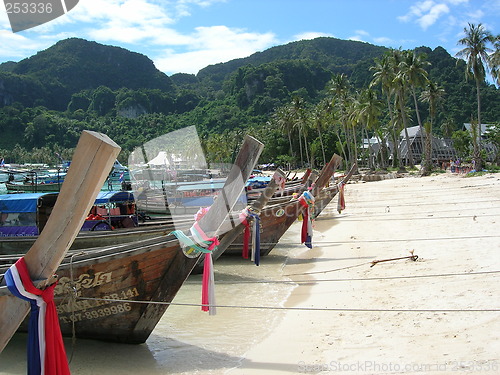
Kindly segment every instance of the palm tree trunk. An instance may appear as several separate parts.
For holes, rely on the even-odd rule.
[[[477,101],[478,123],[477,141],[475,143],[476,146],[474,152],[475,167],[476,171],[480,171],[483,169],[481,152],[482,148],[481,135],[481,108],[480,87],[480,83],[478,79],[476,79]]]
[[[423,134],[425,138],[423,144],[426,144],[426,140],[427,134],[424,130],[422,125],[418,107],[418,103],[415,91],[413,88],[412,93],[414,101],[416,115],[419,128],[419,131],[421,135],[421,138]],[[423,157],[422,160],[424,159]]]
[[[401,91],[398,92],[400,111],[401,109],[401,116],[402,116],[405,133],[405,137],[407,146],[407,150],[409,165],[412,168],[414,168],[414,163],[413,154],[411,151],[411,146],[409,138],[407,120],[405,108],[403,101],[403,96]]]
[[[302,142],[301,131],[299,127],[299,143],[300,153],[301,167],[305,166],[304,165],[303,152],[302,146]]]
[[[323,165],[324,167],[326,164],[326,160],[324,144],[322,137],[321,129],[318,126],[318,131],[320,140],[321,150],[322,148]]]

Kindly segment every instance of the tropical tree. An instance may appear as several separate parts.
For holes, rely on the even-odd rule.
[[[269,124],[273,127],[277,127],[281,132],[287,136],[289,143],[289,147],[290,155],[293,159],[295,156],[293,149],[293,144],[292,139],[294,131],[294,120],[289,106],[282,106],[277,108],[271,117]]]
[[[394,112],[391,99],[392,99],[394,90],[394,79],[395,75],[391,60],[390,54],[386,53],[381,59],[375,59],[375,65],[369,68],[374,72],[372,80],[369,87],[373,87],[380,84],[382,93],[385,94],[387,104],[387,108],[390,118],[389,124],[386,127],[389,136],[396,131],[395,126],[396,122],[394,116]],[[398,151],[397,143],[394,143],[395,147],[393,149],[393,167],[400,159],[397,157]],[[386,149],[386,138],[381,138],[383,149]],[[383,133],[378,132],[380,137]],[[397,136],[393,138],[397,140]]]
[[[451,117],[447,117],[441,124],[440,128],[443,135],[448,138],[451,138],[452,134],[455,129],[455,122]]]
[[[492,54],[490,55],[489,60],[489,64],[492,75],[495,80],[496,84],[500,86],[500,35],[497,35],[494,40],[494,48],[495,48]]]
[[[476,141],[473,138],[474,150],[474,158],[476,170],[481,170],[483,162],[481,155],[481,103],[480,86],[484,81],[486,73],[485,66],[489,61],[488,52],[492,51],[488,47],[488,43],[494,42],[494,38],[490,32],[486,30],[481,23],[477,25],[469,23],[464,29],[465,36],[458,41],[458,44],[465,47],[455,55],[466,60],[466,79],[474,78],[476,84],[477,104],[477,122],[479,129]]]
[[[301,154],[301,159],[302,167],[304,164],[302,148],[302,137],[304,140],[304,152],[306,155],[306,159],[310,167],[311,165],[310,157],[307,142],[307,135],[309,126],[307,117],[306,112],[306,103],[304,99],[300,96],[293,96],[292,101],[290,108],[294,121],[294,127],[298,130],[299,138],[299,143]]]
[[[376,93],[372,88],[368,88],[360,92],[359,96],[358,109],[357,115],[360,122],[365,125],[367,131],[371,131],[375,133],[380,123],[379,119],[381,112],[382,105],[381,101],[377,97]],[[369,155],[371,151],[370,137],[367,133]],[[373,168],[372,162],[372,158],[369,158],[369,166]],[[383,167],[385,167],[385,162],[386,161],[382,160]],[[379,144],[382,145],[382,141],[381,143],[379,139]]]
[[[311,117],[313,122],[313,126],[318,132],[319,139],[322,153],[323,161],[323,165],[326,165],[326,157],[324,144],[323,139],[323,131],[327,125],[327,114],[324,110],[325,105],[328,105],[328,101],[322,101],[316,106],[312,109],[312,115]]]
[[[432,169],[432,130],[435,120],[437,105],[444,95],[446,91],[436,83],[432,81],[429,81],[425,90],[421,93],[420,98],[423,102],[429,103],[429,107],[430,121],[426,123],[425,130],[426,133],[425,138],[425,157],[422,170],[422,175],[429,175]]]
[[[350,84],[346,75],[342,73],[338,75],[334,75],[330,83],[330,93],[334,99],[334,103],[336,108],[337,118],[342,127],[347,145],[347,151],[351,165],[357,165],[357,160],[353,146],[355,138],[355,134],[352,133],[352,129],[350,121],[350,117],[349,106],[352,101],[352,98],[350,94]]]
[[[413,98],[417,120],[421,132],[422,130],[422,124],[418,107],[418,102],[416,92],[416,88],[426,86],[428,79],[428,74],[425,68],[431,65],[426,59],[427,55],[422,53],[418,54],[414,51],[408,50],[404,52],[404,59],[401,64],[399,73],[407,81]]]
[[[408,88],[409,83],[406,76],[403,73],[405,68],[404,57],[404,51],[400,50],[392,50],[391,60],[395,76],[393,80],[396,97],[396,102],[400,115],[404,129],[408,160],[410,168],[414,168],[414,163],[413,154],[411,151],[411,145],[408,132],[408,126],[409,122],[406,107]]]

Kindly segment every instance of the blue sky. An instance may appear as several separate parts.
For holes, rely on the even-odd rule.
[[[49,47],[58,41],[70,37],[78,37],[110,45],[119,46],[145,55],[152,59],[158,69],[170,75],[176,73],[196,73],[205,66],[247,56],[255,52],[293,41],[321,36],[330,36],[342,39],[352,39],[389,47],[409,49],[424,45],[432,48],[443,46],[452,56],[460,49],[456,42],[463,36],[463,28],[469,23],[481,23],[494,34],[500,34],[500,0],[80,0],[75,8],[59,18],[40,26],[17,33],[11,31],[5,8],[0,6],[0,62],[21,60]]]

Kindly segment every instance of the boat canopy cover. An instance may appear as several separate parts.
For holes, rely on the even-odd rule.
[[[23,193],[21,194],[6,194],[0,195],[0,213],[24,213],[37,212],[38,199],[42,196],[48,193]]]
[[[38,200],[43,196],[50,194],[56,194],[54,193],[22,193],[20,194],[6,194],[0,195],[0,213],[32,213],[37,212]],[[134,201],[134,198],[132,192],[122,191],[101,191],[96,199],[95,204],[104,204],[110,202]]]
[[[100,191],[95,201],[95,205],[103,204],[111,202],[133,201],[134,199],[133,193],[128,191]]]

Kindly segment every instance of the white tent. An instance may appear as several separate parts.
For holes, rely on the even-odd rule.
[[[153,166],[178,166],[180,165],[182,161],[179,157],[172,154],[168,154],[168,153],[164,151],[160,151],[157,156],[148,162],[147,164]]]

